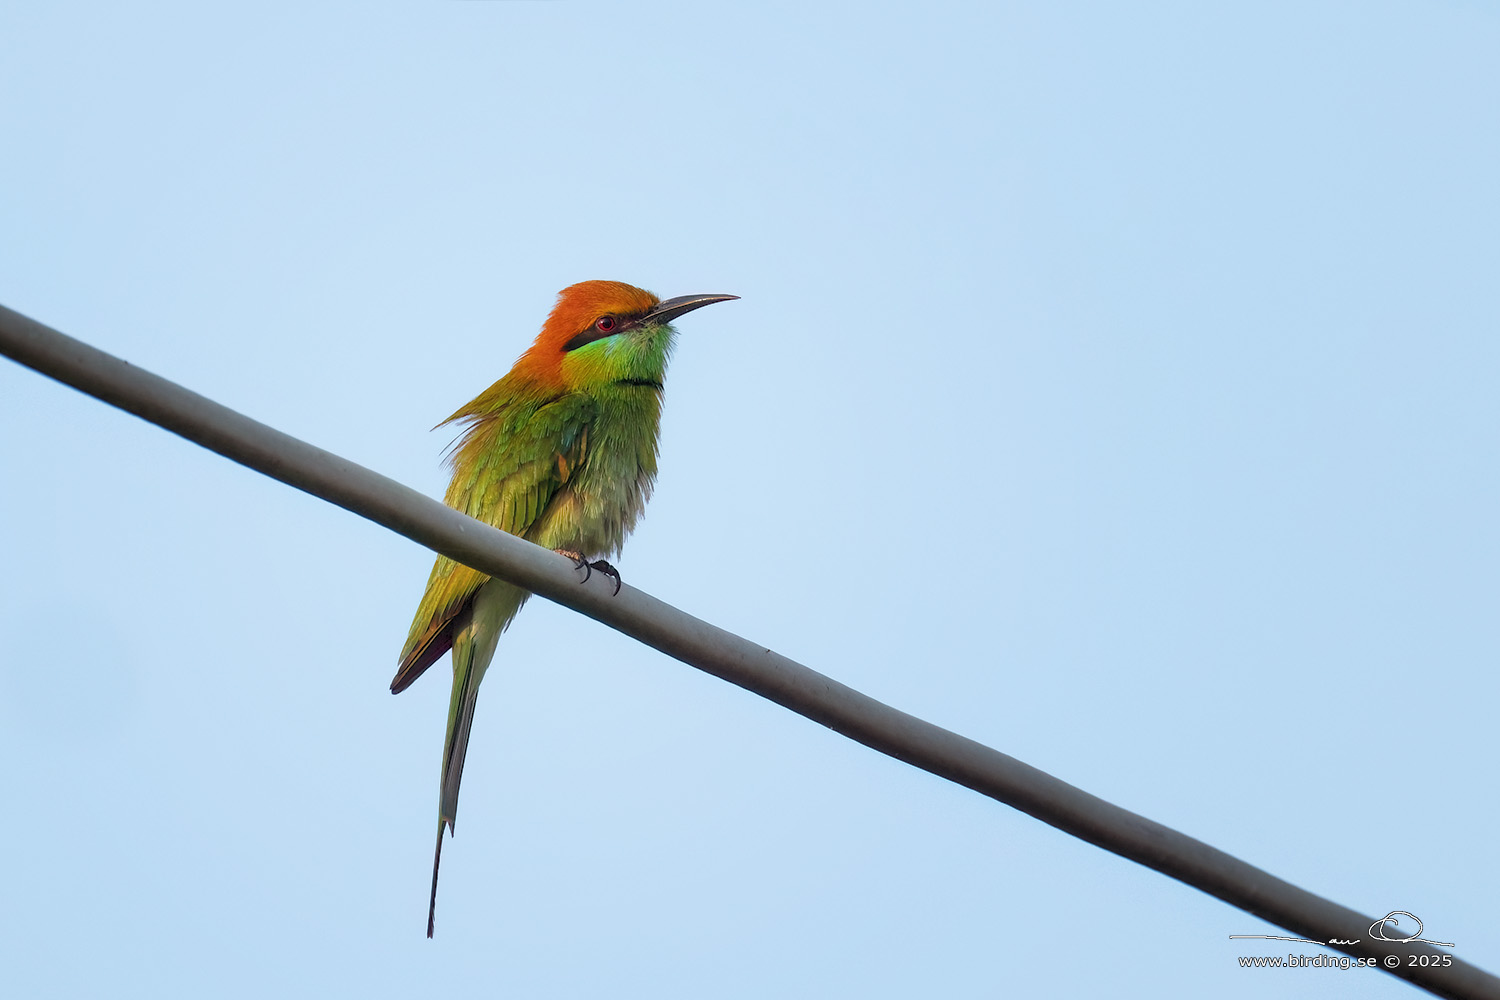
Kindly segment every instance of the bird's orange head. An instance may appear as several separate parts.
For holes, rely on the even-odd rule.
[[[738,298],[731,295],[694,295],[662,300],[649,291],[618,281],[590,280],[565,287],[532,346],[518,360],[512,373],[555,391],[568,391],[623,381],[653,383],[659,388],[675,335],[669,324],[673,319],[704,305]]]

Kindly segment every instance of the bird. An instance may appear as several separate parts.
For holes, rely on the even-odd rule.
[[[500,529],[570,557],[586,576],[597,570],[613,578],[617,595],[620,576],[611,564],[640,517],[656,480],[664,374],[676,340],[672,321],[703,306],[739,298],[724,294],[688,295],[665,299],[624,282],[591,280],[564,287],[536,339],[505,375],[437,426],[454,425],[460,430],[446,457],[453,476],[445,494],[446,504]],[[451,649],[453,676],[440,776],[439,817],[426,936],[433,937],[439,868],[445,828],[452,836],[461,778],[479,687],[503,633],[530,595],[528,591],[439,555],[433,566],[390,686],[393,695],[404,690]]]

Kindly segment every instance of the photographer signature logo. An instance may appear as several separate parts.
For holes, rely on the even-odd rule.
[[[1369,939],[1393,943],[1422,943],[1449,948],[1455,947],[1454,943],[1423,938],[1424,923],[1409,911],[1392,911],[1384,917],[1370,924]],[[1359,944],[1361,939],[1348,940],[1335,938],[1325,941],[1289,936],[1254,934],[1229,934],[1230,939],[1251,939],[1296,942],[1335,947]],[[1390,932],[1398,932],[1402,917],[1408,918],[1416,924],[1416,930],[1408,936],[1390,936]]]

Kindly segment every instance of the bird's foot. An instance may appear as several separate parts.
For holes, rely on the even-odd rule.
[[[594,560],[589,560],[580,553],[569,550],[558,549],[557,552],[573,560],[576,568],[585,569],[585,576],[581,584],[586,584],[591,577],[593,571],[598,571],[614,580],[614,588],[612,596],[618,595],[622,585],[620,573],[608,562],[602,559]]]

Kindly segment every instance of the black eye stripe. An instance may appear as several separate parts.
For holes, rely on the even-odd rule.
[[[632,328],[636,325],[636,319],[607,314],[598,318],[588,327],[573,337],[564,344],[562,350],[566,353],[598,340],[616,335]]]

